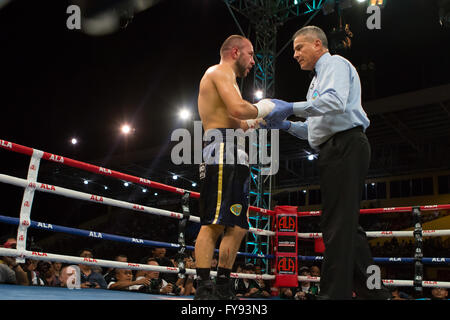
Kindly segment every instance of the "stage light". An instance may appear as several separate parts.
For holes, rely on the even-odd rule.
[[[124,184],[125,187],[128,187],[129,185],[128,181],[127,183],[126,181]]]
[[[311,155],[308,155],[307,159],[310,161],[314,160],[314,158],[315,158],[313,154],[309,154]]]
[[[255,91],[255,95],[254,93],[255,98],[259,100],[263,98],[263,92],[262,90],[259,90]]]
[[[131,128],[128,124],[124,124],[121,128],[122,133],[127,134],[129,134],[131,132]]]
[[[88,180],[84,180],[83,184],[84,183],[86,185],[89,183]]]
[[[158,193],[156,192],[155,191],[154,196],[158,196]]]
[[[147,189],[142,189],[142,192],[145,193],[147,192]]]
[[[192,184],[192,187],[196,187],[197,185],[194,181]]]
[[[179,115],[180,119],[185,120],[189,119],[191,116],[191,114],[189,110],[185,108],[184,108],[179,111]]]
[[[173,177],[173,180],[177,180],[178,178],[178,176],[177,175],[173,175],[172,179]]]
[[[72,138],[71,141],[72,144],[75,145],[79,142],[78,141],[76,138]]]

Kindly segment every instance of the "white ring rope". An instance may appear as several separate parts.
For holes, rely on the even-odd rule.
[[[7,256],[27,258],[37,260],[51,261],[74,264],[84,264],[94,266],[123,269],[151,271],[166,273],[179,273],[179,268],[174,267],[158,266],[135,263],[127,262],[122,262],[106,260],[90,258],[76,257],[56,254],[27,251],[19,251],[15,249],[0,248],[0,256]],[[233,278],[261,280],[274,280],[276,275],[263,274],[263,275],[240,273],[232,273],[229,275]],[[414,286],[414,280],[398,280],[382,279],[383,283],[387,286],[393,286],[410,287]],[[422,287],[439,287],[450,288],[450,282],[432,281],[422,281]],[[304,276],[298,276],[298,281],[320,282],[320,277]],[[196,275],[196,269],[185,269],[187,275]],[[215,277],[218,273],[215,271],[211,271],[211,276]]]

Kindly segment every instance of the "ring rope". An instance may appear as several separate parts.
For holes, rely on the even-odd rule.
[[[37,260],[52,261],[65,263],[84,264],[94,266],[123,269],[154,271],[165,273],[178,273],[180,268],[172,267],[158,266],[126,262],[122,262],[80,257],[75,257],[63,255],[39,252],[31,251],[19,251],[15,249],[10,249],[0,248],[0,255],[5,256],[18,256]],[[274,280],[276,276],[267,274],[259,275],[253,274],[231,273],[229,277],[243,279],[266,280]],[[391,280],[383,279],[383,284],[390,286],[414,286],[414,280]],[[450,282],[430,281],[422,281],[422,287],[441,287],[450,288]],[[301,281],[320,282],[320,277],[302,276],[298,276],[298,280]],[[196,269],[186,269],[185,274],[196,276]],[[210,271],[213,277],[217,276],[217,271]]]

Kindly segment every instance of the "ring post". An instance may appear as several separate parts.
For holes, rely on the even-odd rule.
[[[178,277],[184,279],[186,270],[184,261],[185,255],[186,246],[185,239],[185,230],[190,217],[190,210],[189,206],[190,200],[190,192],[186,190],[181,200],[183,217],[179,222],[179,231],[178,240],[179,248],[177,256],[177,261],[179,270]]]
[[[27,230],[31,223],[30,217],[31,213],[31,210],[35,192],[38,173],[39,171],[40,161],[43,155],[43,152],[35,149],[33,149],[27,176],[27,185],[25,188],[21,206],[18,230],[17,233],[17,249],[20,253],[26,251]],[[26,259],[21,256],[16,258],[16,263],[24,263]]]
[[[423,235],[421,221],[421,212],[420,207],[413,207],[412,214],[413,212],[414,232],[413,231],[416,247],[414,255],[414,290],[418,297],[423,295],[423,289],[422,285],[423,277]]]
[[[275,281],[274,286],[275,288],[284,287],[298,287],[298,251],[297,247],[298,240],[297,229],[298,231],[297,207],[291,206],[277,206],[275,209],[276,231],[275,240],[275,261],[276,265],[275,270]]]

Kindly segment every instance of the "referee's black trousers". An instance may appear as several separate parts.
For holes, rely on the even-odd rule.
[[[387,299],[391,295],[383,285],[381,290],[369,290],[367,286],[367,267],[374,264],[365,232],[359,224],[360,203],[370,162],[371,152],[370,145],[366,136],[361,127],[357,127],[336,134],[320,146],[320,150],[318,163],[320,174],[320,181],[322,201],[322,211],[320,226],[323,236],[325,247],[324,257],[321,270],[320,291],[320,296],[325,299],[351,299],[354,291],[359,299]]]

